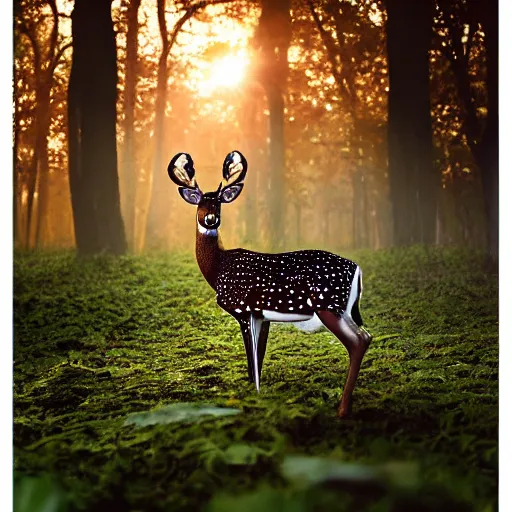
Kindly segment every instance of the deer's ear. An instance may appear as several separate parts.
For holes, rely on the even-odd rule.
[[[245,157],[238,151],[233,151],[226,156],[223,165],[223,176],[226,186],[230,185],[234,185],[236,183],[241,183],[245,178],[247,171],[248,166]]]
[[[194,165],[193,161],[190,155],[186,153],[177,153],[171,160],[168,166],[168,175],[173,182],[179,186],[193,189],[197,188]]]
[[[221,190],[220,194],[220,198],[222,203],[229,203],[234,201],[240,194],[243,188],[243,184],[237,184],[235,185],[228,186]]]
[[[187,202],[194,205],[198,205],[202,197],[202,192],[197,188],[193,189],[182,187],[178,187],[178,191],[183,199]]]

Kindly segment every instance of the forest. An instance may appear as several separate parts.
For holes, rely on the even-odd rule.
[[[282,2],[205,1],[201,2],[92,1],[88,2],[17,0],[15,4],[14,109],[14,233],[16,248],[77,247],[79,252],[140,253],[146,249],[192,248],[193,220],[170,186],[164,168],[177,151],[191,152],[204,182],[213,187],[226,152],[238,148],[250,162],[246,193],[233,206],[222,233],[231,246],[243,243],[265,250],[322,244],[334,248],[381,248],[419,243],[486,248],[492,259],[497,257],[497,146],[498,140],[497,51],[497,3],[472,0],[425,2],[406,8],[400,2],[385,4],[370,1]]]
[[[13,0],[13,198],[14,286],[14,507],[21,512],[95,510],[317,511],[498,510],[498,0]],[[244,346],[237,323],[219,307],[194,258],[196,210],[182,200],[166,170],[172,156],[180,152],[191,153],[203,192],[215,191],[222,176],[224,156],[232,150],[241,151],[249,163],[243,191],[238,200],[224,207],[221,230],[224,247],[274,253],[304,249],[325,249],[358,262],[365,275],[361,312],[373,340],[363,362],[349,419],[335,418],[348,356],[329,332],[303,334],[286,324],[272,324],[260,394],[247,380]]]

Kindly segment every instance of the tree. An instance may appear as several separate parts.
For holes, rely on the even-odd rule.
[[[167,206],[167,194],[165,185],[168,179],[165,171],[167,163],[164,159],[165,125],[167,102],[168,78],[168,58],[179,34],[185,23],[198,13],[210,5],[229,3],[234,0],[201,0],[192,4],[185,2],[185,11],[175,24],[171,33],[169,35],[165,14],[166,0],[157,0],[158,23],[162,45],[161,53],[159,58],[156,91],[154,129],[154,147],[152,171],[152,180],[151,195],[146,230],[146,241],[151,246],[160,245],[162,230],[161,220]]]
[[[135,135],[134,131],[136,98],[138,34],[139,29],[138,14],[141,0],[130,0],[127,9],[127,23],[126,48],[124,101],[123,108],[124,115],[123,126],[124,132],[122,174],[124,185],[121,197],[123,201],[124,223],[128,246],[133,250],[135,241],[135,220],[137,175],[136,170],[136,160],[134,139]]]
[[[488,252],[491,263],[497,263],[498,254],[498,93],[498,0],[487,1],[477,0],[439,0],[438,30],[445,31],[444,45],[440,45],[444,55],[448,61],[454,74],[463,120],[463,129],[467,143],[479,168],[485,206],[487,227],[486,231]],[[481,94],[475,83],[475,60],[478,59],[478,67],[482,67],[485,56],[484,101],[480,99]],[[477,40],[480,44],[480,48],[476,48]],[[483,46],[480,42],[483,35]],[[475,50],[479,51],[475,58]]]
[[[116,129],[117,73],[116,46],[111,13],[111,0],[76,0],[72,16],[73,58],[68,94],[69,154],[69,177],[74,219],[75,235],[78,252],[83,255],[104,252],[123,254],[126,249],[126,244],[120,206],[117,166]]]
[[[329,104],[334,104],[342,119],[346,117],[342,139],[333,145],[340,161],[350,175],[353,199],[352,204],[353,243],[356,248],[370,245],[368,194],[368,186],[375,168],[378,164],[374,156],[379,153],[381,137],[375,135],[381,132],[385,121],[385,105],[382,101],[387,83],[385,55],[384,34],[381,23],[372,22],[372,16],[382,15],[375,4],[357,4],[332,0],[314,3],[308,0],[309,11],[317,28],[324,46],[330,73],[336,87],[336,100]],[[378,207],[379,211],[372,210],[372,217],[384,217],[383,207]],[[382,201],[372,204],[382,206]]]
[[[291,37],[290,0],[261,0],[262,11],[254,38],[254,46],[259,52],[258,79],[265,91],[267,98],[269,114],[269,185],[270,239],[271,250],[277,251],[282,247],[284,240],[284,207],[286,203],[284,193],[285,150],[284,129],[284,96],[288,72],[288,60],[287,55]]]
[[[158,67],[155,107],[154,134],[153,179],[153,184],[149,209],[146,239],[153,245],[158,237],[158,232],[162,230],[160,222],[162,211],[161,206],[165,199],[165,189],[163,183],[165,164],[163,156],[163,151],[165,123],[164,123],[167,100],[168,74],[168,65],[167,61],[171,47],[171,43],[167,26],[165,14],[165,6],[166,0],[157,0],[158,21],[162,46]]]
[[[430,110],[429,71],[429,51],[431,46],[433,14],[433,0],[406,2],[399,0],[386,0],[387,20],[386,26],[389,73],[388,122],[388,153],[390,184],[390,194],[392,203],[394,243],[399,246],[414,243],[434,244],[435,240],[437,197],[439,177],[434,170],[432,152],[432,124]]]
[[[48,139],[51,120],[50,100],[54,79],[54,72],[64,53],[70,46],[69,42],[65,41],[59,33],[59,14],[55,0],[45,0],[40,4],[35,6],[23,0],[17,0],[15,4],[15,21],[16,31],[30,42],[33,59],[34,85],[35,95],[34,127],[35,131],[33,152],[28,171],[28,183],[27,212],[23,245],[27,248],[31,246],[31,237],[34,217],[36,221],[35,234],[35,246],[41,246],[47,217],[49,200],[49,187]],[[51,12],[51,28],[47,30],[46,18],[43,13],[45,5],[49,7]],[[38,195],[37,208],[35,218],[33,210],[36,191]],[[15,139],[15,157],[17,162],[18,139]],[[19,186],[17,176],[14,182],[15,187]]]

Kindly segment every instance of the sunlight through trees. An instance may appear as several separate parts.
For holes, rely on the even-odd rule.
[[[486,247],[492,261],[497,258],[497,10],[491,4],[475,0],[433,0],[422,14],[412,5],[409,19],[393,0],[308,1],[191,0],[97,0],[98,7],[111,11],[116,45],[117,93],[113,101],[116,114],[116,158],[108,165],[98,141],[88,150],[99,177],[115,173],[120,196],[91,202],[99,223],[107,224],[101,203],[121,202],[122,222],[114,221],[129,250],[192,248],[194,222],[169,186],[166,170],[169,157],[181,150],[193,153],[205,184],[217,186],[223,155],[235,148],[247,153],[250,170],[245,191],[223,227],[225,241],[231,246],[242,243],[259,249],[274,250],[323,245],[334,250],[359,247],[375,248],[415,243],[450,244]],[[80,4],[59,0],[15,1],[14,115],[14,236],[19,248],[79,246],[77,226],[82,221],[72,198],[73,164],[67,150],[78,139],[67,113],[69,77],[78,54],[72,49],[71,16]],[[88,45],[88,58],[100,63],[104,50]],[[97,111],[97,127],[106,127],[107,106]]]

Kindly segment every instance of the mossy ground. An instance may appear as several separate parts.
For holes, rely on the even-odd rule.
[[[14,431],[16,483],[15,495],[30,475],[51,475],[65,492],[63,510],[127,511],[194,510],[381,510],[494,510],[497,506],[498,343],[496,276],[484,273],[481,256],[458,250],[412,248],[344,255],[355,259],[364,269],[363,319],[375,339],[365,357],[354,395],[353,417],[340,422],[335,415],[348,364],[346,350],[327,332],[306,335],[285,324],[271,326],[260,395],[247,380],[245,355],[238,324],[216,305],[214,293],[202,278],[192,255],[181,253],[116,258],[102,257],[78,261],[72,253],[15,254],[14,323]],[[292,455],[307,455],[375,467],[402,460],[417,472],[414,485],[405,494],[392,485],[375,486],[356,477],[306,486],[290,480],[282,472],[282,462]],[[141,427],[124,424],[128,414],[178,402],[197,402],[241,409],[241,414],[188,423],[174,423]]]

